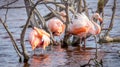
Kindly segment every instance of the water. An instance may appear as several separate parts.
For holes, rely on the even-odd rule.
[[[86,51],[80,51],[78,47],[71,47],[70,45],[68,49],[63,49],[59,46],[54,46],[52,51],[48,50],[50,49],[47,50],[45,55],[41,56],[42,55],[35,56],[37,55],[33,55],[33,52],[30,45],[29,44],[27,40],[28,40],[28,35],[31,30],[30,28],[28,29],[27,30],[25,38],[26,42],[26,46],[28,53],[29,51],[30,58],[29,62],[25,64],[26,63],[19,63],[18,57],[14,49],[10,39],[6,31],[2,25],[0,22],[0,60],[0,67],[79,67],[82,65],[86,64],[90,58],[94,58],[95,56],[95,43],[93,39],[94,38],[89,38],[87,42],[87,47]],[[20,36],[22,28],[19,27],[23,25],[26,23],[27,17],[26,11],[25,8],[20,8],[22,9],[9,9],[7,17],[7,24],[9,29],[13,35],[18,45],[20,49]],[[120,58],[118,53],[117,53],[120,47],[120,43],[104,43],[106,44],[102,44],[102,46],[98,44],[99,46],[98,52],[99,56],[99,58],[101,58],[103,59],[103,63],[104,67],[119,67],[120,65]],[[117,0],[117,7],[116,11],[114,28],[112,30],[110,34],[112,36],[119,36],[120,34],[120,30],[117,28],[120,28],[120,23],[119,25],[120,18],[120,14],[119,10],[120,10],[119,6],[120,2],[119,0]],[[109,0],[109,1],[105,8],[105,14],[104,21],[105,27],[108,27],[108,25],[110,21],[112,13],[111,9],[113,5],[113,0]],[[91,7],[94,10],[96,10],[97,6],[97,0],[95,1],[91,0],[87,0],[89,6],[87,7]],[[22,6],[24,5],[24,1],[20,0],[19,1],[12,5],[9,6]],[[48,13],[47,9],[42,9],[45,7],[38,7],[40,11],[41,13],[42,11],[42,15],[46,15]],[[6,11],[5,9],[1,9],[0,12],[0,17],[4,20],[5,11]],[[6,0],[6,1],[2,0],[0,0],[0,6],[7,1],[11,1],[10,0]]]

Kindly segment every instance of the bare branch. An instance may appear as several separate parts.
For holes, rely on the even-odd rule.
[[[4,22],[6,23],[7,17],[8,9],[6,11],[5,18]],[[8,7],[8,5],[6,6]]]
[[[16,41],[15,40],[10,31],[8,30],[8,28],[7,28],[8,26],[6,25],[7,15],[8,14],[8,9],[6,10],[5,19],[4,22],[2,21],[1,17],[0,20],[3,25],[6,31],[6,30],[12,42],[13,46],[20,59],[20,62],[21,62],[22,54],[17,45]],[[9,5],[15,2],[12,2],[10,3],[8,2],[8,4],[6,5],[8,7],[8,5]],[[5,5],[4,5],[5,6]]]
[[[6,6],[10,5],[18,1],[19,0],[16,0],[10,3],[5,4],[5,5],[0,6],[0,10],[1,9]]]
[[[20,51],[14,38],[11,33],[8,29],[6,23],[5,25],[5,21],[4,23],[0,17],[0,21],[3,25],[8,34],[9,35],[12,42],[14,48],[16,52],[20,58],[22,57],[22,53]]]
[[[24,36],[29,23],[32,15],[35,8],[38,4],[40,1],[37,1],[33,7],[31,9],[30,14],[24,27],[21,34],[21,39],[20,43],[21,41],[21,45],[23,52],[24,58],[24,62],[27,62],[29,58],[28,54],[27,54],[24,42]]]
[[[43,4],[55,15],[53,16],[55,16],[61,20],[63,22],[64,22],[60,16],[58,16],[59,12],[56,11],[50,7],[46,5],[46,3]],[[52,41],[55,42],[52,34],[48,29],[49,34],[50,33]]]
[[[65,33],[63,41],[63,43],[62,47],[63,47],[67,48],[68,46],[68,40],[70,36],[69,36],[67,32],[68,24],[70,23],[69,12],[69,8],[68,1],[69,0],[65,1],[64,2],[66,8],[65,11],[67,15],[66,18],[65,26],[66,25]]]
[[[10,7],[6,7],[6,6],[11,4],[6,4],[2,6],[1,5],[0,9],[13,9],[26,8],[32,8],[32,6],[18,6]],[[38,5],[46,3],[47,4],[63,4],[60,2],[55,2],[49,1],[51,2],[46,2],[42,1],[44,2],[40,2]],[[15,0],[17,1],[11,3],[14,3],[19,0]]]
[[[52,12],[50,13],[45,16],[44,17],[46,21],[50,19],[56,15],[52,14],[54,13]],[[66,7],[62,4],[55,4],[55,5],[64,9],[65,11]],[[76,13],[72,7],[68,7],[68,8],[74,15]],[[59,14],[57,11],[53,11],[55,12]],[[50,7],[50,9],[51,9],[51,8]]]
[[[78,11],[76,12],[81,13],[82,11],[82,0],[79,0],[78,3]]]
[[[89,17],[88,8],[87,7],[86,0],[83,0],[85,12],[88,17]]]
[[[46,7],[58,18],[63,22],[64,22],[62,18],[59,16],[57,15],[59,14],[61,14],[50,7],[45,4]]]
[[[108,31],[106,32],[105,36],[108,36],[110,31],[112,30],[113,26],[114,20],[116,9],[116,0],[114,0],[114,4],[112,10],[113,11],[112,15],[111,20]]]
[[[55,5],[64,9],[66,9],[66,7],[62,4],[55,4]],[[72,7],[68,7],[68,8],[74,15],[76,13]]]
[[[34,9],[34,13],[33,13],[31,19],[30,20],[30,24],[32,27],[33,29],[34,26],[39,27],[39,23],[37,21],[36,23],[35,15],[36,14],[34,14],[35,13],[35,9]],[[24,1],[26,7],[26,11],[29,18],[30,12],[30,11],[32,7],[30,8],[27,7],[35,5],[29,0],[24,0]]]
[[[67,29],[69,22],[70,24],[69,12],[69,8],[68,1],[65,2],[66,9],[65,10],[67,15],[66,19],[67,17],[66,23],[66,27]]]

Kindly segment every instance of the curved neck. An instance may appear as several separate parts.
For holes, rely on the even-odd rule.
[[[66,22],[66,17],[62,16],[61,17],[64,22]]]
[[[101,28],[100,25],[99,25],[95,22],[93,20],[94,17],[91,18],[91,23],[94,25],[95,29],[95,35],[100,33],[101,32]]]

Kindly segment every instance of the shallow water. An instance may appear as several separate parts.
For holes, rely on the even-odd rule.
[[[49,50],[49,46],[48,48],[45,55],[33,55],[33,52],[30,45],[29,44],[27,40],[28,40],[28,35],[31,30],[30,28],[28,29],[27,30],[25,38],[26,40],[26,45],[25,45],[31,57],[28,63],[24,64],[25,63],[19,63],[18,57],[13,47],[10,39],[6,31],[2,25],[0,22],[0,60],[0,67],[79,67],[82,65],[87,63],[90,58],[94,58],[95,56],[95,43],[92,37],[87,40],[87,47],[86,51],[80,51],[78,47],[71,47],[71,46],[67,49],[63,49],[59,46],[54,46],[52,50]],[[20,35],[22,28],[19,27],[23,25],[24,25],[27,19],[27,16],[25,8],[20,8],[22,9],[9,9],[7,17],[7,22],[9,30],[11,31],[16,40],[18,44],[19,48],[21,48],[20,45]],[[99,58],[101,58],[103,59],[103,63],[104,67],[119,67],[120,65],[120,58],[118,52],[119,49],[120,51],[120,43],[104,43],[106,44],[102,44],[102,46],[98,44],[99,46],[98,52]],[[112,30],[110,34],[112,36],[120,36],[120,29],[119,31],[120,25],[119,23],[120,19],[120,10],[119,6],[120,2],[119,0],[117,0],[117,8],[116,12],[114,28]],[[108,27],[108,25],[110,21],[112,13],[111,9],[113,4],[113,0],[109,0],[109,1],[105,8],[105,14],[104,21],[105,27]],[[87,7],[92,7],[94,11],[97,7],[97,0],[87,0],[89,6]],[[19,0],[19,1],[12,5],[10,6],[15,6],[13,5],[19,6],[23,6],[24,4],[25,3],[21,0]],[[41,9],[45,7],[38,7],[42,13],[42,15],[48,14],[47,9]],[[5,9],[1,9],[0,12],[0,16],[3,20],[4,19],[5,11]],[[3,5],[1,4],[6,3],[6,1],[2,0],[0,0],[0,5]],[[9,1],[11,0],[7,0]]]

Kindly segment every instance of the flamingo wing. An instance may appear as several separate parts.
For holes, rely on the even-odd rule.
[[[48,36],[49,38],[50,36],[51,35],[42,29],[40,29],[36,27],[33,28],[37,31],[37,32],[40,38],[44,35],[43,34]]]
[[[43,45],[43,49],[45,49],[50,43],[50,38],[48,36],[44,35],[43,36],[43,42],[44,40]]]
[[[34,29],[30,34],[29,37],[29,41],[31,45],[33,50],[42,42],[40,41],[41,39],[37,37],[38,34],[37,33]]]
[[[51,19],[48,23],[48,27],[51,31],[52,32],[53,32],[55,36],[59,36],[63,31],[64,33],[65,27],[65,25],[61,22],[63,21],[58,20],[60,19],[55,18]]]
[[[43,30],[41,29],[36,28],[38,27],[34,27],[33,31],[30,33],[29,37],[29,41],[31,45],[33,50],[36,48],[42,47],[44,44],[44,43],[49,42],[50,42],[49,36],[50,38],[50,34],[49,34]],[[48,41],[46,41],[47,38]],[[46,44],[48,45],[50,43]],[[44,42],[44,40],[45,40],[45,41]]]

